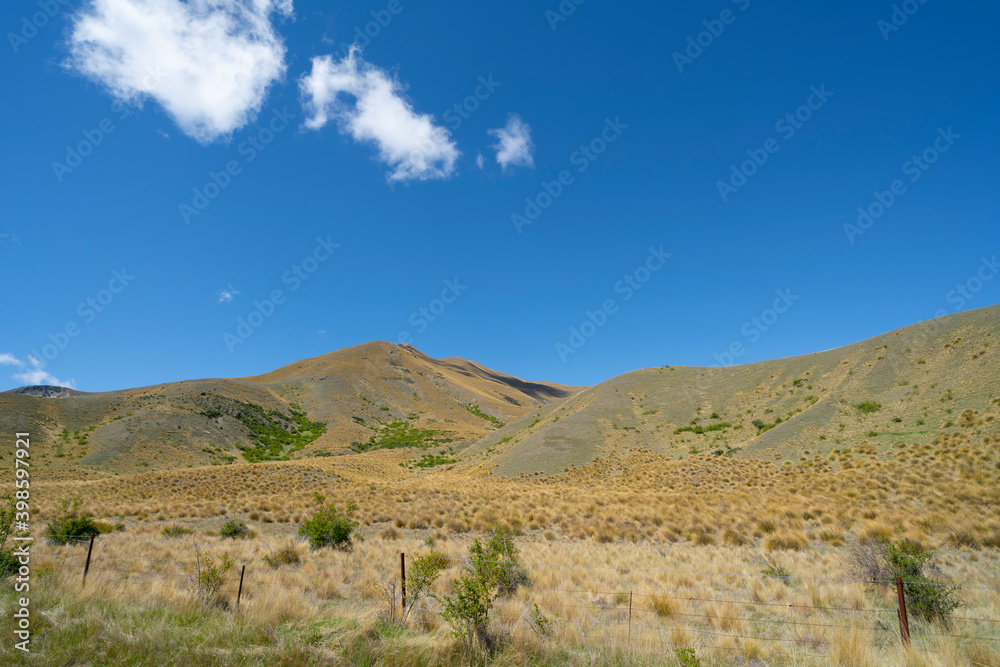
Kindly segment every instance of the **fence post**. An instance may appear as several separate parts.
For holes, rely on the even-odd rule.
[[[406,604],[406,581],[405,558],[405,553],[401,551],[400,556],[401,588],[401,617],[405,614]]]
[[[903,584],[900,577],[896,577],[896,583],[899,607],[898,611],[901,635],[904,646],[909,646],[910,642],[910,634],[908,626],[908,622]]]
[[[244,580],[245,570],[245,563],[241,570],[240,580],[236,605],[238,609],[240,602],[242,594]]]
[[[629,622],[628,631],[629,643],[631,643],[631,633],[632,611],[632,603],[633,593],[634,592],[630,591],[629,604]]]
[[[85,565],[85,569],[83,575],[83,584],[85,584],[87,576],[88,575],[95,538],[95,534],[91,534],[87,557]]]

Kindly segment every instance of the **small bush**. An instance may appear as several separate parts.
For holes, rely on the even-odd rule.
[[[228,553],[224,553],[218,563],[210,554],[202,556],[199,551],[197,555],[197,569],[195,577],[195,583],[200,595],[207,599],[216,598],[220,589],[225,583],[229,571],[235,565],[235,561]]]
[[[764,554],[757,557],[759,561],[764,567],[761,572],[761,576],[777,578],[787,585],[791,583],[791,572],[786,568],[768,555]]]
[[[701,667],[702,663],[700,659],[696,655],[695,650],[691,648],[677,648],[675,651],[675,656],[682,667]]]
[[[869,414],[877,412],[882,409],[882,405],[879,403],[869,401],[865,401],[857,404],[853,406],[862,414]]]
[[[495,525],[485,546],[479,539],[473,541],[464,574],[456,578],[452,585],[452,594],[440,599],[443,609],[442,616],[452,625],[455,635],[464,640],[469,651],[474,653],[478,647],[486,655],[493,653],[500,645],[500,638],[488,631],[488,621],[495,599],[504,593],[512,593],[516,586],[529,584],[527,573],[516,559],[518,550],[514,542],[512,532]]]
[[[0,577],[10,576],[18,571],[20,564],[14,553],[15,546],[7,547],[7,539],[15,534],[16,499],[13,495],[8,493],[0,497]]]
[[[243,521],[231,519],[226,521],[220,530],[220,536],[224,538],[243,538],[248,537],[249,530],[246,523]]]
[[[332,503],[321,509],[302,525],[298,533],[307,539],[314,550],[327,546],[343,549],[349,548],[353,543],[359,524],[349,518],[356,509],[356,503],[350,502],[344,513],[340,513]]]
[[[301,556],[293,541],[289,541],[284,549],[280,549],[266,554],[262,557],[263,562],[272,568],[276,569],[282,565],[299,565],[302,561]]]
[[[61,503],[62,515],[48,522],[47,529],[50,541],[55,544],[64,545],[72,541],[86,541],[92,536],[100,535],[101,531],[92,518],[79,515],[79,511],[82,504],[82,498],[78,495],[71,500],[64,499]]]
[[[959,588],[939,579],[933,579],[924,574],[923,568],[935,555],[919,544],[908,540],[892,542],[883,537],[857,545],[851,556],[851,570],[854,575],[880,586],[889,588],[897,577],[903,581],[903,588],[908,608],[914,613],[928,620],[936,619],[946,621],[949,614],[962,605],[957,596]]]
[[[167,537],[179,537],[186,534],[191,534],[191,530],[178,524],[171,524],[173,525],[163,527],[162,534]]]

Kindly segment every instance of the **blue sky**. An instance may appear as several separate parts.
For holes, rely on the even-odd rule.
[[[598,2],[537,2],[473,3],[154,0],[42,1],[3,4],[5,116],[0,264],[4,288],[0,389],[56,380],[93,392],[200,377],[241,377],[370,340],[407,341],[434,357],[462,356],[525,378],[589,385],[639,367],[755,361],[836,347],[946,312],[996,304],[1000,286],[993,259],[1000,251],[997,151],[1000,134],[1000,53],[994,33],[1000,7],[970,2],[912,1],[895,13],[891,2]]]

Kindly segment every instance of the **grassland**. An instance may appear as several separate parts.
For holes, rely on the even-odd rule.
[[[673,650],[688,647],[707,665],[1000,665],[1000,390],[997,381],[997,309],[901,331],[841,350],[735,369],[653,369],[638,371],[521,414],[499,429],[467,408],[474,400],[450,398],[453,408],[483,428],[481,441],[443,443],[462,429],[440,417],[396,412],[373,391],[358,392],[366,411],[345,417],[289,460],[174,467],[120,474],[82,464],[80,433],[97,434],[82,420],[67,425],[68,436],[39,444],[42,458],[32,487],[36,526],[58,514],[60,501],[80,494],[89,513],[107,526],[124,526],[99,540],[94,572],[84,589],[80,584],[83,549],[39,544],[36,664],[162,664],[164,655],[185,655],[191,664],[468,664],[470,659],[429,600],[403,624],[386,622],[387,595],[398,578],[398,551],[411,558],[435,548],[453,559],[435,591],[446,595],[472,540],[499,523],[516,532],[533,585],[498,603],[492,628],[507,638],[492,664],[681,664]],[[914,648],[900,646],[893,590],[853,580],[851,549],[872,539],[907,540],[937,552],[932,572],[959,585],[962,605],[950,627],[913,618]],[[310,550],[296,539],[297,528],[316,510],[319,496],[341,508],[354,501],[364,540],[350,553]],[[222,590],[222,604],[201,600],[191,583],[199,555],[227,551],[248,568],[247,597],[234,609],[235,569]],[[332,432],[366,434],[360,453],[310,457]],[[219,537],[219,528],[229,519],[246,521],[257,537],[237,542]],[[262,558],[282,548],[299,552],[299,562],[272,568]],[[552,635],[539,634],[534,607],[552,623]],[[281,400],[306,406],[310,403],[291,392]],[[4,616],[14,601],[7,591],[0,598]],[[4,646],[0,661],[21,659]]]

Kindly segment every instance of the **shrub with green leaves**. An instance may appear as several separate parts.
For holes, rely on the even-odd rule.
[[[99,535],[101,531],[92,518],[81,515],[79,511],[82,504],[82,498],[78,495],[71,499],[65,499],[61,501],[61,515],[48,522],[47,527],[48,539],[55,544],[64,545],[70,542],[89,540],[91,536]]]
[[[15,547],[7,545],[8,538],[16,535],[15,527],[16,503],[15,497],[10,493],[0,496],[0,577],[5,577],[16,573],[20,565],[18,558],[13,554]]]
[[[465,568],[466,573],[453,581],[453,592],[440,600],[443,607],[442,616],[453,626],[456,636],[464,640],[471,653],[478,647],[487,654],[492,653],[499,645],[498,639],[488,631],[489,616],[494,602],[499,596],[511,594],[519,586],[530,585],[530,579],[522,565],[517,561],[518,549],[514,541],[512,531],[495,525],[485,545],[477,538],[470,548],[470,556]]]
[[[907,606],[909,612],[926,619],[947,621],[948,615],[963,604],[957,597],[959,588],[939,578],[928,577],[924,572],[924,568],[934,557],[934,553],[909,540],[893,542],[882,537],[857,546],[852,555],[852,569],[855,575],[882,586],[891,586],[896,578],[901,578]]]
[[[412,610],[417,604],[420,599],[430,593],[431,588],[441,573],[448,565],[448,558],[441,553],[433,550],[428,554],[417,557],[410,566],[407,576],[408,589],[407,606],[402,619],[404,622]]]
[[[199,550],[197,554],[197,569],[195,577],[195,584],[201,596],[207,599],[217,598],[220,588],[225,584],[228,573],[236,563],[229,553],[224,553],[218,563],[210,554],[201,555]]]
[[[343,513],[339,512],[333,503],[329,504],[318,511],[302,525],[298,533],[307,539],[314,550],[327,546],[344,549],[349,548],[352,544],[359,525],[350,518],[357,508],[356,503],[350,502]]]
[[[224,538],[233,538],[233,539],[247,536],[249,530],[247,524],[243,521],[235,519],[228,519],[220,530],[220,536]]]

